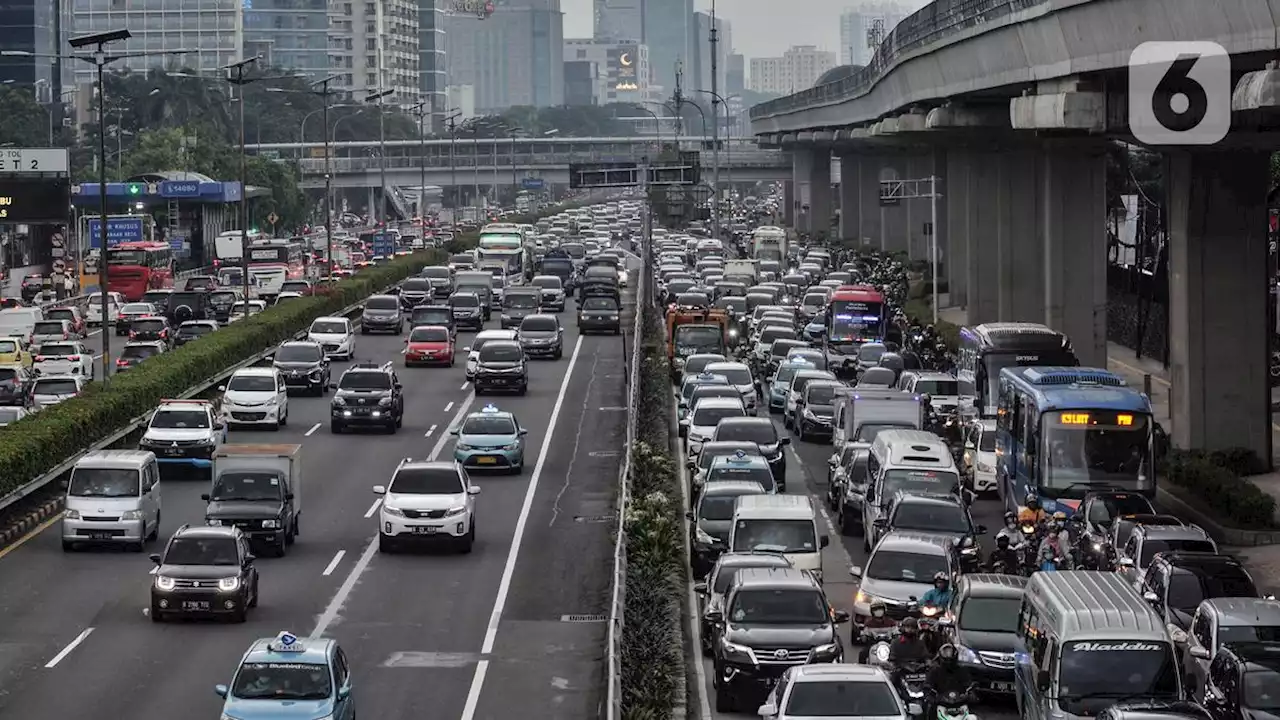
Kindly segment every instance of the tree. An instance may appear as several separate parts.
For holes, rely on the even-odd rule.
[[[3,115],[3,121],[0,125],[0,144],[8,144],[19,147],[46,147],[49,143],[49,130],[53,109],[42,106],[36,102],[32,94],[24,89],[5,86],[0,86],[0,111]],[[55,141],[60,133],[61,128],[56,128]]]

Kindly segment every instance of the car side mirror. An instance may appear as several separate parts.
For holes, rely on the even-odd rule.
[[[460,434],[460,430],[456,428],[449,430],[449,434],[453,436],[459,436]]]
[[[850,615],[847,611],[841,610],[837,610],[832,613],[832,619],[835,624],[840,624],[847,623],[850,619]]]
[[[827,463],[830,467],[835,468],[838,464],[838,460],[834,455],[828,459]]]
[[[966,442],[964,446],[966,450],[972,451],[976,449],[974,443],[970,442]]]
[[[1191,657],[1198,659],[1207,661],[1211,659],[1208,649],[1199,645],[1189,648],[1188,652]]]
[[[777,716],[778,712],[777,706],[773,702],[768,702],[758,707],[758,715],[763,718],[772,718]]]
[[[705,582],[699,582],[694,584],[693,590],[696,594],[704,596],[708,594],[709,590],[709,585]]]
[[[244,567],[248,567],[252,565],[256,559],[256,556],[252,554],[245,554],[243,562]]]
[[[394,383],[394,389],[398,390],[402,390],[403,388],[403,384],[399,382],[395,382],[397,383]]]
[[[333,390],[337,390],[338,388],[338,384],[336,383],[330,383],[329,385],[329,389]]]
[[[723,620],[723,613],[718,610],[712,610],[704,613],[704,619],[713,623],[719,622]]]
[[[161,563],[161,556],[156,553],[149,554],[149,558],[155,565],[159,566]]]
[[[473,485],[468,487],[467,494],[474,496],[480,494],[481,490],[481,487]]]
[[[360,304],[362,305],[356,305],[355,308],[358,311],[363,312],[365,308],[364,305]]]
[[[214,686],[214,690],[215,694],[222,698],[226,698],[229,693],[229,689],[228,685],[222,684],[218,684]]]
[[[210,494],[206,493],[204,493],[200,495],[201,500],[206,501],[206,502],[210,501]]]
[[[376,485],[371,489],[375,495],[386,495],[386,487],[382,485]]]
[[[878,518],[873,521],[873,525],[878,528],[884,528],[888,526],[888,519],[884,518]]]
[[[830,543],[830,539],[828,535],[822,535],[819,539],[820,548],[824,548],[828,547]]]
[[[225,385],[221,385],[217,387],[217,391],[220,392],[226,392],[226,388],[227,389]]]
[[[462,349],[463,352],[471,352],[471,346],[467,346]]]
[[[1118,561],[1118,566],[1126,568],[1134,568],[1134,562],[1132,558],[1126,557],[1122,558]]]
[[[696,515],[694,511],[687,511],[684,513],[686,518],[691,521],[696,521]]]
[[[779,444],[782,446],[787,446],[791,444],[791,437],[784,437],[779,439]]]
[[[1159,598],[1156,593],[1149,591],[1145,591],[1142,596],[1144,600],[1150,603],[1155,603],[1159,602]]]
[[[987,526],[979,524],[976,529],[977,535],[985,535],[988,530]]]
[[[863,568],[860,566],[851,566],[849,569],[849,573],[851,577],[859,579],[863,576]]]
[[[284,496],[287,501],[292,501],[295,497],[295,493],[291,492],[286,492]]]
[[[518,432],[519,437],[520,436],[525,436],[529,433],[527,428],[521,428]]]
[[[348,686],[344,686],[339,688],[337,692],[337,700],[344,701],[348,699],[351,693],[351,688]]]

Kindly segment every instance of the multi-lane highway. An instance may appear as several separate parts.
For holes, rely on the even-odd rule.
[[[578,336],[569,304],[564,360],[533,362],[528,396],[475,398],[460,361],[449,369],[399,369],[406,396],[406,420],[399,434],[329,434],[329,398],[291,397],[288,427],[278,432],[232,431],[232,443],[297,443],[303,446],[304,503],[298,542],[284,559],[260,559],[261,603],[244,625],[195,623],[153,624],[146,615],[152,566],[145,554],[95,551],[66,554],[61,550],[56,519],[0,554],[0,717],[166,720],[176,717],[216,717],[221,704],[212,685],[229,681],[238,659],[253,640],[287,631],[338,638],[352,662],[356,703],[361,717],[506,718],[530,714],[561,718],[597,717],[600,709],[612,545],[610,533],[626,410],[624,344],[618,336]],[[374,484],[385,484],[401,458],[451,458],[450,428],[489,401],[514,412],[529,430],[526,471],[520,476],[479,476],[478,543],[470,556],[431,552],[390,555],[377,553]],[[202,481],[164,481],[162,539],[183,523],[203,523]],[[400,362],[403,336],[359,336],[356,361]]]

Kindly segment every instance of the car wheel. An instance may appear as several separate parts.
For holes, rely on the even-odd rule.
[[[394,553],[393,541],[385,535],[380,533],[379,536],[378,549],[379,553],[392,554]]]
[[[148,613],[150,618],[153,623],[159,623],[164,622],[164,617],[163,612],[159,610],[155,603],[152,603]]]
[[[331,433],[336,434],[342,434],[344,427],[339,423],[335,422],[331,422]]]
[[[476,523],[473,517],[471,525],[467,534],[462,540],[460,551],[463,554],[468,554],[472,552],[474,546],[476,534]]]
[[[151,532],[147,537],[147,541],[154,541],[158,539],[159,530],[161,523],[162,514],[158,511],[156,516],[155,525]]]

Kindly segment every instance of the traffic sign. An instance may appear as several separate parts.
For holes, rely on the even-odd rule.
[[[543,178],[527,177],[522,179],[521,184],[522,188],[526,190],[542,190],[544,187],[544,182]]]
[[[273,212],[268,215],[267,219],[268,223],[274,226],[279,222],[279,216]]]
[[[144,240],[144,225],[143,218],[139,216],[127,216],[123,217],[107,217],[107,229],[108,245],[113,246],[123,242],[138,242]],[[91,218],[88,222],[88,231],[90,242],[90,247],[100,248],[102,244],[100,226],[101,222],[99,218]]]
[[[200,193],[200,183],[197,181],[163,181],[159,183],[159,194],[165,198],[192,198],[199,197]]]
[[[1,148],[0,153],[0,172],[9,173],[67,173],[69,169],[68,149],[62,148]]]

